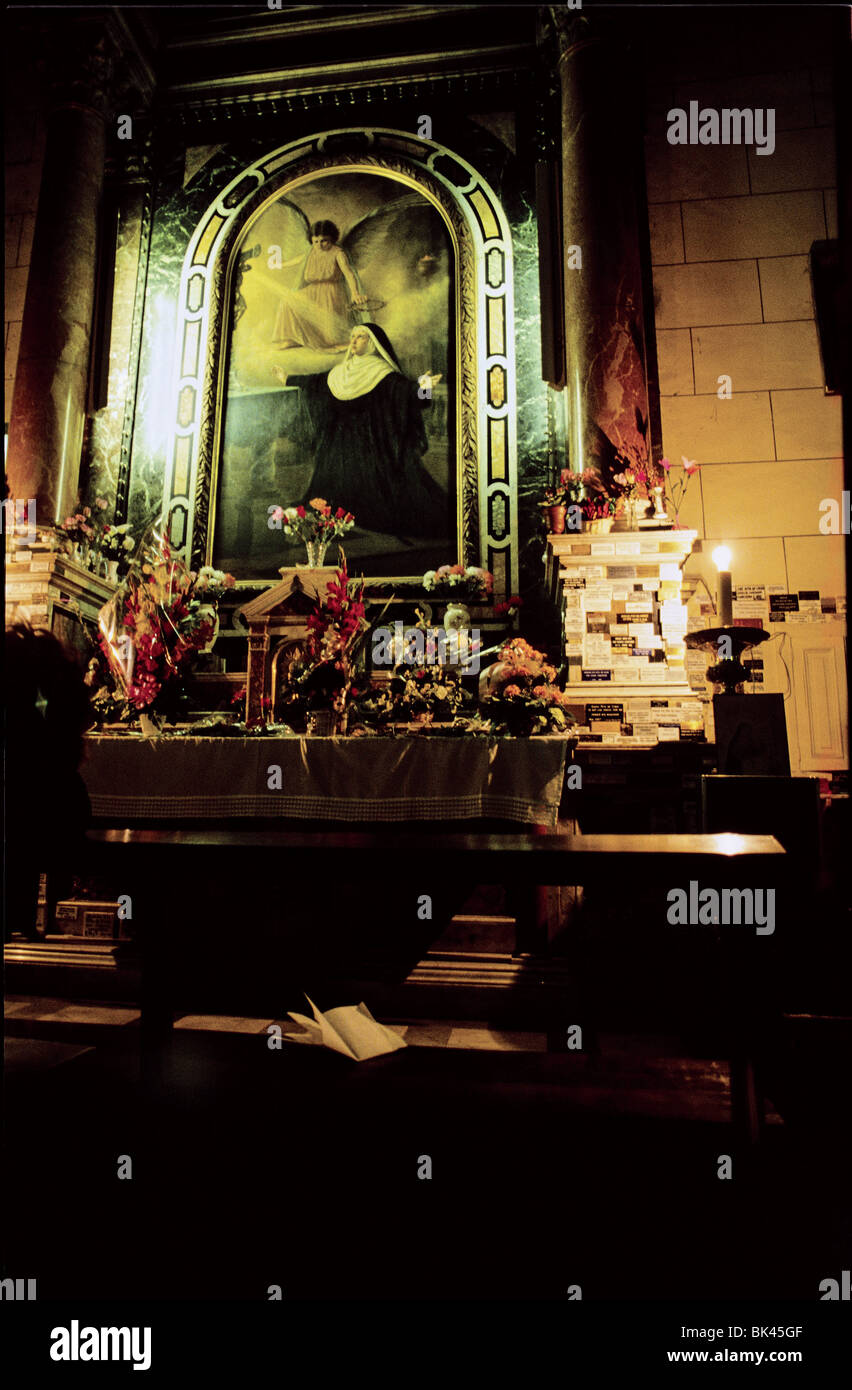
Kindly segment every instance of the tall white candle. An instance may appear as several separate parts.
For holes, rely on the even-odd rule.
[[[732,627],[732,579],[730,571],[731,555],[730,549],[725,546],[719,546],[713,553],[713,559],[718,569],[718,622],[721,627]]]

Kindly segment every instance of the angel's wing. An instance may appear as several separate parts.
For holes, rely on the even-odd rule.
[[[369,317],[383,327],[389,336],[405,372],[416,377],[428,369],[446,373],[448,332],[451,320],[453,259],[449,233],[438,211],[418,193],[406,193],[363,217],[344,238],[343,246],[370,301],[381,301],[381,307],[369,312]]]
[[[267,211],[262,219],[263,233],[270,246],[280,246],[280,260],[285,263],[302,254],[307,255],[311,245],[310,232],[310,222],[302,209],[285,197],[280,197]],[[289,272],[284,272],[288,277],[288,283],[296,284],[297,268],[291,268]]]
[[[373,210],[357,222],[343,239],[342,245],[360,274],[364,265],[375,257],[381,258],[391,245],[396,245],[413,264],[422,255],[427,253],[434,242],[436,224],[442,223],[438,213],[417,193],[411,192]]]

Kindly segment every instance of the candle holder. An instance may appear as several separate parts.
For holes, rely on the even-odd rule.
[[[726,626],[706,629],[685,635],[685,645],[692,649],[702,649],[719,656],[719,638],[725,638],[730,642],[731,656],[718,661],[719,670],[716,679],[710,674],[715,667],[708,667],[707,679],[724,686],[724,695],[742,693],[740,688],[747,679],[748,674],[741,660],[743,653],[767,640],[771,635],[762,628]]]

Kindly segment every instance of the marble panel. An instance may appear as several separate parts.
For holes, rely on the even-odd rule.
[[[142,197],[141,190],[130,189],[127,194],[121,211],[115,249],[114,284],[108,378],[108,402],[91,420],[86,452],[85,499],[91,505],[95,496],[102,496],[113,502],[117,486],[125,408],[131,377],[130,353],[141,233]]]
[[[822,195],[819,190],[686,202],[683,209],[686,256],[688,262],[794,254],[809,251],[812,240],[825,237],[825,222]]]
[[[789,190],[834,187],[837,180],[837,173],[833,133],[827,126],[808,130],[783,131],[777,138],[775,152],[770,156],[760,155],[753,149],[749,149],[748,154],[751,189],[755,195]]]
[[[844,483],[841,460],[808,460],[792,463],[770,461],[728,465],[724,464],[709,465],[701,470],[707,535],[717,537],[723,534],[730,538],[753,536],[819,535],[820,501],[826,497],[839,497]],[[752,505],[751,498],[760,497],[759,507]]]
[[[659,381],[660,392],[666,396],[689,395],[694,394],[695,390],[690,329],[658,329],[656,335]]]
[[[833,189],[824,189],[823,193],[826,228],[827,238],[837,238],[839,234],[837,190]]]
[[[825,596],[845,595],[847,591],[845,561],[845,539],[842,535],[834,536],[792,536],[785,539],[784,544],[791,593],[800,589],[815,589]]]
[[[808,255],[764,258],[758,261],[762,307],[765,322],[814,319],[814,312]]]
[[[680,200],[715,198],[749,194],[748,169],[745,146],[671,145],[667,140],[668,121],[664,116],[651,117],[651,132],[645,141],[648,200],[653,203]]]
[[[5,318],[9,320],[19,320],[23,318],[23,313],[28,275],[28,267],[14,267],[6,270],[5,277],[5,299],[4,310]]]
[[[656,266],[653,273],[657,307],[656,316],[658,328],[674,328],[710,324],[760,322],[762,316],[756,262],[749,260],[735,261],[711,261],[680,266]]]
[[[18,261],[18,249],[21,237],[22,215],[6,216],[4,220],[5,242],[5,268],[17,266]]]
[[[682,263],[684,259],[683,235],[680,202],[653,204],[649,205],[649,221],[652,263],[656,264]]]
[[[777,458],[784,459],[834,458],[842,456],[842,405],[840,396],[827,397],[822,389],[806,390],[773,390],[771,394]]]
[[[729,400],[720,400],[715,394],[686,397],[664,397],[661,401],[663,444],[664,453],[674,461],[685,455],[702,463],[745,462],[770,458],[775,453],[769,395],[768,391],[737,394]]]
[[[802,128],[813,124],[810,76],[806,69],[798,69],[789,72],[773,73],[757,73],[726,77],[718,76],[708,80],[676,83],[674,105],[687,109],[690,101],[697,100],[700,107],[743,109],[772,108],[775,112],[775,132]],[[759,162],[765,162],[772,157],[761,156]]]
[[[730,376],[733,392],[819,386],[824,382],[816,327],[812,320],[796,322],[745,324],[729,327],[701,327],[692,330],[696,393],[708,393],[716,390],[719,374]]]

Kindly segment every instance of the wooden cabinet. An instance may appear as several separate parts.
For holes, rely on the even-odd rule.
[[[840,770],[848,765],[847,692],[846,675],[846,624],[836,621],[808,624],[786,624],[775,640],[764,645],[760,652],[764,662],[765,690],[784,694],[792,773],[807,774]]]

